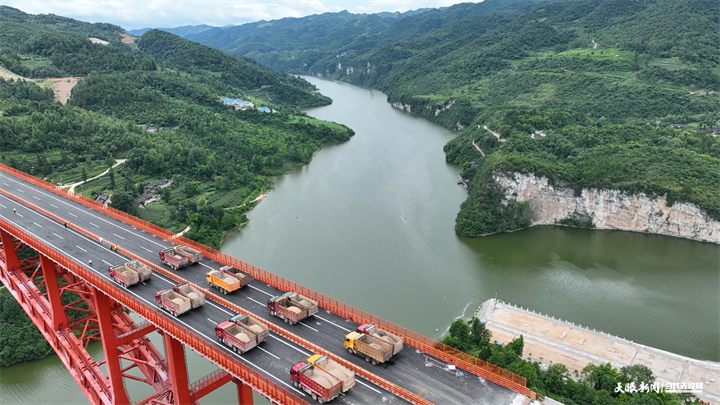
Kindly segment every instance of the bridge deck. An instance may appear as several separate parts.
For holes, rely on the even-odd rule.
[[[425,366],[425,354],[407,346],[389,365],[372,366],[357,356],[347,353],[343,346],[344,334],[356,328],[357,324],[325,310],[297,325],[288,326],[280,319],[269,315],[265,305],[268,298],[283,292],[254,280],[249,286],[223,297],[265,320],[281,327],[350,361],[403,388],[437,404],[512,404],[519,395],[505,388],[483,381],[469,372],[458,377],[437,368]],[[164,266],[159,260],[158,251],[171,243],[103,213],[53,193],[6,173],[0,173],[0,188],[51,213],[114,243],[160,266]],[[50,246],[108,279],[107,267],[129,259],[107,249],[97,243],[24,205],[2,195],[0,199],[0,216],[30,232]],[[239,357],[214,341],[214,326],[234,314],[209,298],[205,306],[180,316],[178,322],[255,369],[300,395],[289,383],[288,372],[291,366],[306,357],[309,351],[275,334],[258,348]],[[359,383],[343,399],[348,403],[400,403],[404,400],[359,378]],[[158,290],[171,287],[175,282],[155,272],[150,282],[130,287],[129,291],[138,299],[154,306],[154,295]],[[222,266],[206,258],[201,263],[177,271],[179,276],[199,285],[205,285],[205,272]],[[92,259],[94,266],[88,267],[88,259]],[[13,214],[12,208],[18,209],[17,214]]]

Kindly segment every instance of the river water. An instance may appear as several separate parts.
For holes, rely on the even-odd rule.
[[[307,110],[310,116],[345,124],[357,132],[349,142],[324,147],[309,165],[299,167],[295,172],[275,178],[275,190],[249,214],[250,224],[227,237],[222,251],[438,340],[456,317],[470,317],[481,302],[496,297],[651,346],[695,358],[720,361],[720,246],[663,236],[614,231],[598,231],[547,226],[475,239],[455,236],[454,219],[468,193],[455,183],[460,169],[445,163],[442,147],[455,135],[442,127],[390,107],[383,93],[346,84],[306,77],[334,100],[333,105]],[[0,403],[77,403],[82,394],[56,357],[0,370]],[[212,371],[213,365],[189,352],[191,380]],[[235,394],[229,385],[202,403],[232,402]],[[73,400],[58,401],[58,387],[68,396]]]

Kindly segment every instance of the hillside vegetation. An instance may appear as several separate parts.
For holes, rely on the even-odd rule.
[[[75,190],[88,196],[95,190],[111,194],[113,206],[175,231],[191,227],[186,236],[215,247],[220,245],[224,233],[247,221],[243,213],[253,206],[249,202],[272,185],[266,177],[291,170],[295,165],[307,163],[324,143],[348,140],[353,131],[339,125],[310,119],[294,108],[329,104],[332,100],[319,94],[314,86],[304,80],[274,71],[249,59],[236,57],[163,31],[150,30],[140,38],[135,49],[120,42],[122,28],[107,24],[89,24],[58,16],[29,15],[8,7],[0,7],[0,62],[5,69],[39,80],[35,82],[0,80],[0,161],[56,183],[68,183],[82,181],[102,172],[117,159],[126,158],[127,162],[105,176],[81,186]],[[66,106],[53,102],[53,92],[43,86],[43,78],[49,76],[82,76]],[[158,179],[173,179],[173,185],[160,191],[162,202],[139,209],[133,201],[144,193],[144,185]],[[255,109],[237,110],[222,103],[221,97],[239,98],[276,109],[277,113],[265,113]],[[108,45],[92,43],[89,38],[104,39]]]
[[[402,18],[388,27],[360,33],[353,41],[333,50],[295,48],[264,53],[246,53],[270,66],[294,72],[338,79],[383,90],[391,103],[462,133],[445,147],[448,161],[464,166],[463,177],[470,180],[469,197],[458,214],[456,230],[461,235],[473,236],[527,227],[530,223],[527,205],[503,200],[505,193],[491,181],[495,171],[516,171],[546,176],[555,183],[574,188],[607,188],[667,197],[670,202],[680,201],[697,204],[714,219],[720,219],[720,54],[720,10],[714,2],[703,0],[592,0],[521,2],[487,1],[477,4],[461,4]],[[473,142],[487,153],[483,159]],[[529,136],[541,130],[537,140]],[[500,136],[501,142],[485,126]]]

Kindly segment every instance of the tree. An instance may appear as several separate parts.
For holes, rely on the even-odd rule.
[[[566,383],[569,378],[569,372],[566,366],[562,364],[554,364],[549,366],[544,376],[544,384],[548,391],[557,394],[564,395],[565,391]]]
[[[523,353],[524,346],[524,342],[523,337],[521,334],[518,338],[512,340],[507,346],[507,350],[509,350],[513,352],[519,357],[521,357]]]
[[[82,165],[81,172],[81,177],[83,181],[83,183],[87,182],[87,178],[88,178],[87,172],[84,165],[83,167]]]
[[[601,365],[597,365],[590,363],[581,371],[586,378],[588,384],[596,390],[605,390],[609,392],[614,392],[620,376],[616,369],[613,368],[610,363]]]
[[[115,176],[114,169],[111,167],[109,170],[108,174],[110,182],[110,188],[111,190],[115,190],[116,186],[115,180]]]
[[[626,383],[627,382],[632,382],[639,387],[641,383],[646,383],[644,384],[650,385],[655,382],[655,377],[653,373],[647,366],[640,364],[633,364],[635,365],[626,366],[621,368],[620,372]]]
[[[110,205],[111,207],[127,213],[134,213],[133,196],[125,191],[113,194]]]
[[[471,332],[470,340],[472,344],[482,347],[490,343],[492,335],[491,331],[489,331],[484,323],[479,321],[477,318],[473,318],[470,322],[470,326]]]

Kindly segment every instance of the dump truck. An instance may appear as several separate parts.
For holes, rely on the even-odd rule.
[[[191,307],[194,309],[204,305],[205,301],[205,295],[201,292],[192,286],[188,283],[181,283],[173,286],[173,291],[189,299],[191,303]]]
[[[146,281],[150,279],[152,275],[152,268],[151,268],[138,260],[132,260],[125,263],[124,265],[130,268],[138,273],[140,283],[141,282]]]
[[[167,311],[176,317],[188,311],[192,308],[190,299],[183,296],[169,289],[161,290],[156,294],[156,305]]]
[[[188,260],[189,265],[200,262],[203,257],[201,252],[197,250],[185,245],[181,245],[174,248],[177,253],[186,257]]]
[[[385,341],[389,344],[393,345],[393,355],[397,354],[403,349],[403,345],[404,339],[381,329],[376,325],[372,323],[360,325],[355,332],[362,334],[368,334]]]
[[[174,270],[177,270],[186,266],[189,264],[188,258],[185,256],[178,253],[174,247],[162,249],[159,253],[160,260],[165,264],[169,266]]]
[[[140,281],[138,273],[131,268],[127,267],[124,263],[120,265],[114,266],[109,268],[109,273],[113,280],[124,287],[128,287],[132,285],[136,284]]]
[[[224,266],[218,270],[221,271],[232,276],[240,281],[240,288],[244,287],[252,281],[252,278],[249,273],[243,271],[232,266]]]
[[[219,289],[223,294],[227,294],[236,290],[240,289],[240,281],[236,278],[229,274],[219,270],[212,270],[206,274],[206,280],[209,286],[215,288]]]
[[[312,364],[319,369],[325,372],[341,382],[341,388],[343,393],[346,392],[355,385],[355,373],[342,366],[338,363],[331,359],[325,355],[315,354],[307,358],[306,362]]]
[[[267,340],[270,334],[269,328],[266,325],[247,315],[239,314],[232,317],[230,321],[236,324],[242,328],[247,329],[255,335],[257,340],[257,345]]]
[[[370,362],[374,365],[388,361],[393,355],[394,346],[383,340],[367,334],[362,334],[355,332],[351,332],[346,335],[344,344],[349,353],[358,355],[364,358],[367,362]]]
[[[318,311],[318,303],[295,292],[287,292],[282,295],[270,298],[267,305],[269,311],[271,315],[276,316],[282,319],[287,323],[294,324],[310,316],[315,315]]]
[[[336,398],[341,392],[341,382],[313,365],[305,362],[299,362],[292,367],[290,371],[290,378],[294,386],[301,389],[309,394],[312,398],[320,403],[328,402]]]
[[[215,327],[216,336],[219,341],[232,349],[236,353],[242,354],[257,346],[258,342],[257,336],[248,329],[230,321],[223,321]]]

